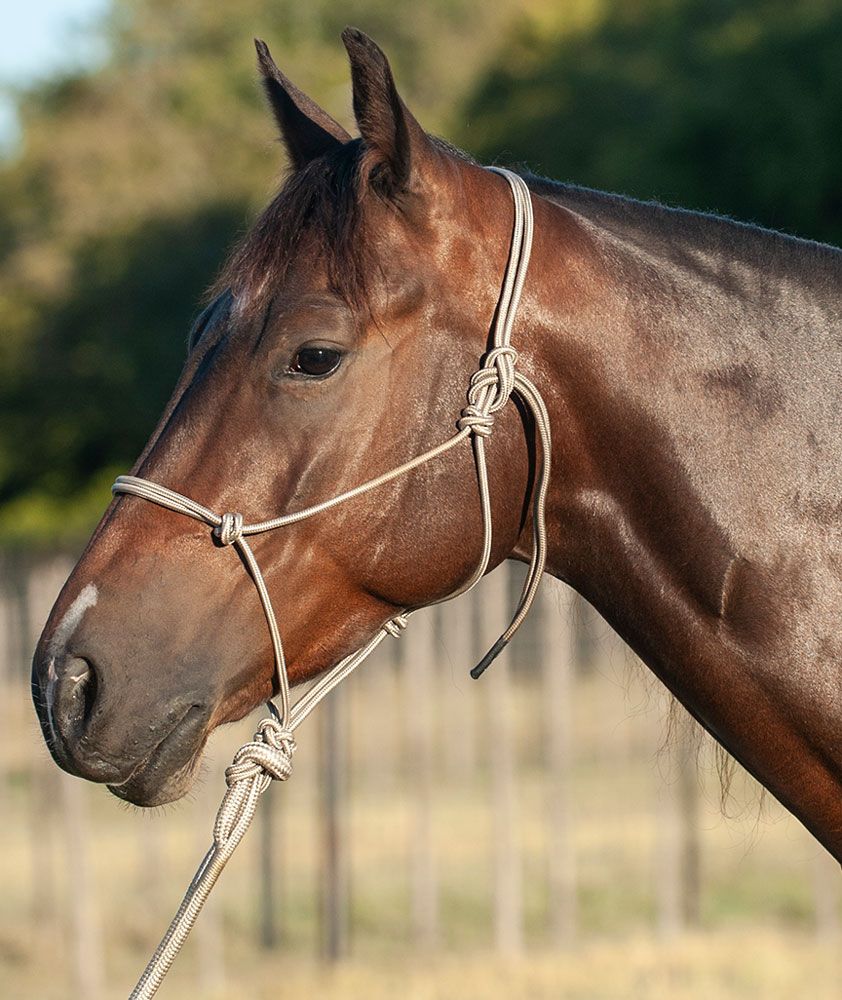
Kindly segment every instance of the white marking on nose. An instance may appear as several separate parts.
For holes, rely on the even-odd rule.
[[[55,690],[58,679],[55,667],[55,660],[79,624],[86,611],[97,604],[98,588],[90,582],[82,590],[67,610],[55,629],[48,645],[49,660],[47,671],[47,683],[45,697],[48,723],[53,741],[57,743],[57,735],[53,718],[53,706]],[[87,675],[87,671],[71,679],[77,682]]]
[[[69,638],[76,629],[84,614],[89,608],[97,604],[98,596],[98,589],[94,584],[90,583],[85,586],[72,603],[55,629],[49,643],[49,653],[54,657],[66,643]]]

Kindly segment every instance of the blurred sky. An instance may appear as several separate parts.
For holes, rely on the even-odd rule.
[[[91,26],[109,5],[111,0],[13,0],[3,5],[2,30],[0,34],[0,89],[20,87],[59,70],[94,61],[101,55],[102,49]],[[17,137],[14,103],[7,93],[0,92],[0,145],[6,149],[13,147]]]

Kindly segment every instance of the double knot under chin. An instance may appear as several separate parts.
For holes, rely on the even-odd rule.
[[[243,514],[232,512],[222,514],[220,524],[214,528],[214,535],[224,547],[233,544],[242,537],[244,522]]]
[[[469,403],[462,411],[456,427],[460,430],[470,429],[471,433],[482,438],[489,438],[493,429],[495,414],[506,405],[515,387],[515,367],[518,355],[515,349],[508,345],[492,349],[485,357],[482,368],[475,372],[471,378],[467,395]]]
[[[248,780],[263,774],[273,780],[285,781],[292,771],[292,759],[296,746],[292,733],[271,717],[261,721],[254,739],[240,748],[225,773],[226,782],[230,787],[244,780]]]
[[[228,788],[217,815],[214,826],[214,843],[217,850],[224,849],[230,844],[236,845],[251,821],[258,796],[266,790],[273,780],[284,781],[291,775],[292,759],[296,746],[292,733],[274,718],[265,718],[260,723],[252,741],[246,744],[238,750],[231,765],[225,770],[225,777]]]

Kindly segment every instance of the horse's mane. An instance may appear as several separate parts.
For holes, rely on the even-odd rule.
[[[209,293],[214,296],[229,288],[246,310],[259,308],[278,288],[298,254],[309,253],[324,266],[332,289],[355,309],[366,308],[366,277],[377,264],[372,258],[372,240],[366,237],[362,200],[369,183],[370,162],[359,138],[338,146],[292,174],[233,251]],[[634,243],[642,240],[650,251],[661,247],[672,256],[681,244],[723,259],[761,267],[765,273],[795,278],[802,287],[836,292],[842,268],[842,250],[713,214],[682,209],[555,181],[521,170],[522,176],[537,194],[584,215],[593,222]],[[438,138],[430,137],[440,150],[471,163],[469,155]]]
[[[726,215],[683,208],[601,191],[583,186],[553,180],[524,171],[523,175],[534,192],[558,204],[581,214],[596,224],[635,242],[642,239],[653,250],[661,243],[671,254],[676,246],[683,244],[712,255],[761,266],[768,272],[771,268],[782,276],[789,275],[806,284],[831,285],[835,293],[842,270],[842,250],[827,244],[770,229],[758,224],[736,220]]]

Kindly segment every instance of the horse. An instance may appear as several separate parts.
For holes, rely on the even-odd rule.
[[[534,245],[513,335],[520,369],[542,393],[552,431],[552,472],[546,493],[546,571],[583,594],[707,731],[799,819],[836,859],[842,860],[842,645],[838,625],[842,603],[842,429],[837,412],[842,386],[842,251],[726,219],[559,183],[522,171],[534,217]],[[385,53],[362,32],[346,28],[357,138],[290,82],[258,42],[258,61],[268,101],[290,161],[289,177],[227,260],[190,335],[187,359],[170,401],[132,472],[216,511],[241,511],[239,523],[318,504],[436,447],[454,429],[471,373],[487,350],[513,228],[512,198],[504,178],[425,131],[401,98]],[[239,550],[197,521],[124,492],[116,494],[56,601],[34,654],[32,695],[47,744],[58,766],[142,807],[172,801],[188,791],[210,731],[245,715],[276,691],[274,651]],[[482,552],[482,512],[471,449],[465,444],[380,487],[252,541],[278,621],[292,684],[320,676],[404,612],[446,598],[469,579]],[[537,528],[529,514],[540,477],[535,417],[528,407],[511,403],[483,425],[493,532],[487,567],[529,557]]]

